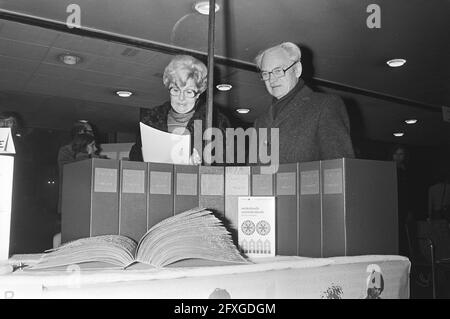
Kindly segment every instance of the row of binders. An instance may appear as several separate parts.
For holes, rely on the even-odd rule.
[[[211,209],[229,225],[231,231],[235,234],[238,223],[238,196],[276,196],[276,255],[316,257],[345,256],[371,254],[398,254],[398,248],[396,167],[392,162],[352,159],[347,158],[302,163],[280,164],[277,174],[262,174],[260,166],[194,166],[98,159],[94,158],[64,165],[62,202],[62,241],[67,242],[78,238],[109,234],[119,234],[138,240],[154,225],[164,219],[197,206]]]

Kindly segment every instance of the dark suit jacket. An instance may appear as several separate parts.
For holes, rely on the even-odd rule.
[[[277,107],[278,103],[270,106],[269,110],[260,116],[254,123],[255,128],[279,128],[279,143],[280,163],[290,163],[312,161],[348,157],[355,157],[350,136],[350,127],[348,115],[343,102],[338,96],[314,92],[300,80],[298,85],[302,87],[291,99],[277,111],[272,108]],[[273,116],[274,110],[277,115]]]

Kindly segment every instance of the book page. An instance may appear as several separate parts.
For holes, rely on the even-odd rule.
[[[29,269],[39,269],[91,262],[100,262],[118,266],[123,268],[133,263],[137,244],[131,239],[125,236],[113,235],[107,235],[81,239],[66,243],[57,248],[49,250],[44,254],[39,262]]]

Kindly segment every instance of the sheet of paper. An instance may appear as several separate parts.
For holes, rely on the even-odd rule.
[[[190,164],[190,135],[180,135],[164,132],[146,125],[141,122],[140,125],[142,144],[142,151],[144,162],[150,162],[174,164]]]
[[[254,197],[239,197],[238,202],[238,223],[239,227],[238,232],[238,236],[239,246],[247,256],[251,258],[260,257],[266,257],[275,256],[275,251],[276,245],[275,238],[275,197],[271,196],[259,197],[252,196]]]

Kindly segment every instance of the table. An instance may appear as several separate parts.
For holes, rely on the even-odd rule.
[[[409,298],[409,276],[411,263],[406,257],[391,255],[365,255],[352,257],[312,258],[283,256],[254,260],[254,264],[238,265],[194,267],[180,267],[157,269],[137,264],[129,269],[125,270],[104,269],[100,270],[84,270],[74,264],[62,270],[31,271],[21,270],[0,276],[0,298],[128,298],[183,299],[229,298],[236,299],[266,299],[331,298],[354,299],[371,297],[376,298]],[[37,256],[22,255],[8,260],[11,265],[21,260],[29,263],[37,260]]]

